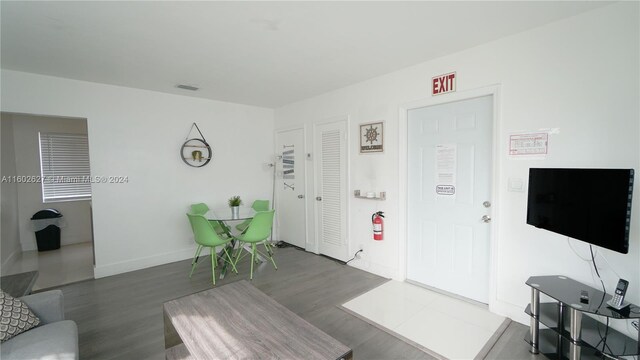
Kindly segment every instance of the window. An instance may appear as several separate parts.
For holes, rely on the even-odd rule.
[[[85,200],[91,198],[91,188],[88,143],[87,135],[83,134],[39,133],[41,169],[41,179],[43,198],[44,202],[66,201],[73,200]]]

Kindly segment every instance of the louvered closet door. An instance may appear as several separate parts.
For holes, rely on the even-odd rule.
[[[316,230],[319,252],[327,256],[340,260],[345,261],[347,257],[347,243],[346,226],[347,222],[346,199],[347,184],[346,179],[347,168],[346,141],[346,121],[316,125],[314,135],[314,141],[316,149],[317,159],[315,163],[316,177],[315,185],[316,193]]]

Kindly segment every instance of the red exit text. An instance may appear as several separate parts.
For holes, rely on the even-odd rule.
[[[455,90],[456,76],[456,72],[450,73],[438,76],[432,78],[432,95],[437,95],[450,92],[454,92]]]

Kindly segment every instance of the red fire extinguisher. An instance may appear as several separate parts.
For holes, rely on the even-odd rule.
[[[378,241],[383,240],[384,224],[383,220],[384,216],[382,211],[379,211],[372,214],[373,235],[373,239]]]

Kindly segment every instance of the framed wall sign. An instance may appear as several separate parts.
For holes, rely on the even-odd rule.
[[[378,122],[374,123],[360,124],[360,153],[368,153],[383,152],[383,122]]]

